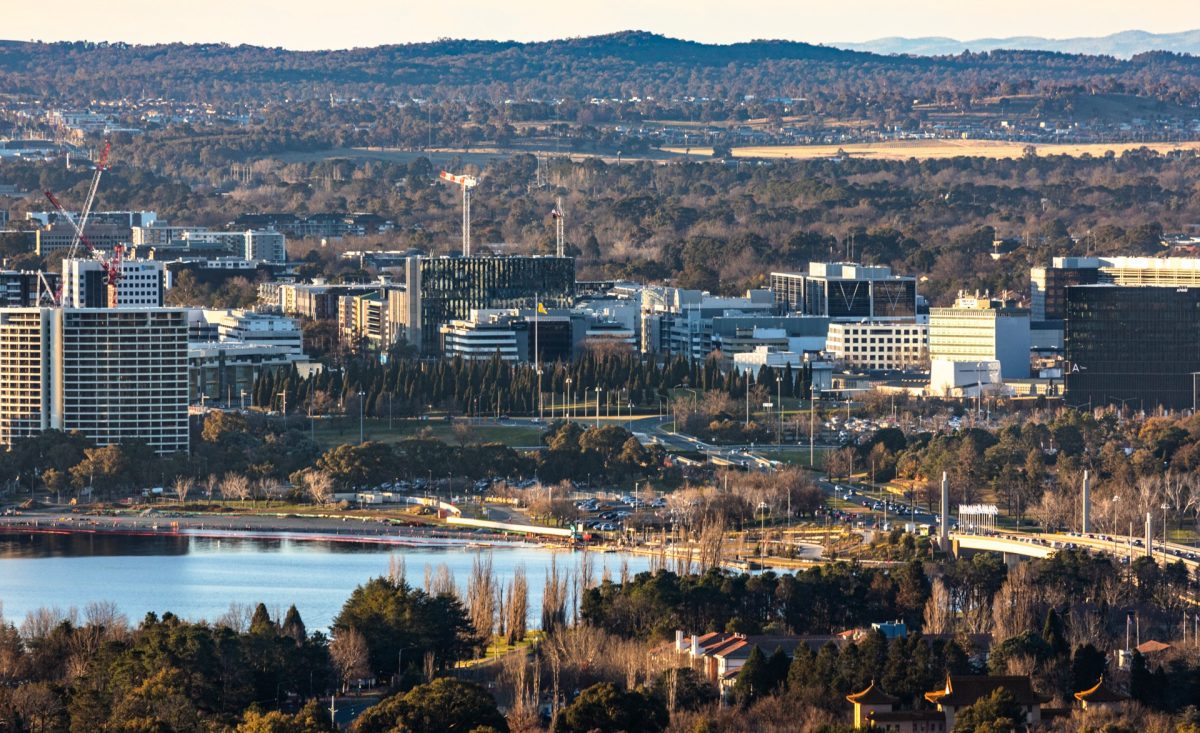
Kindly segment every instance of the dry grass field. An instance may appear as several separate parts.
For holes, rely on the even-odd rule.
[[[968,139],[964,140],[926,140],[837,145],[775,146],[734,147],[733,156],[739,158],[772,158],[813,159],[833,157],[841,151],[849,157],[884,160],[929,159],[961,157],[1014,158],[1023,156],[1027,143]],[[1200,150],[1200,141],[1177,143],[1035,144],[1037,155],[1104,156],[1109,150],[1118,156],[1129,150],[1146,148],[1162,153],[1179,150]],[[711,156],[711,148],[691,148],[690,154],[697,157]],[[663,150],[679,154],[685,153],[684,148],[671,148]]]

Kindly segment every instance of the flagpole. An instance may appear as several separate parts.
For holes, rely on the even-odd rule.
[[[536,379],[537,383],[538,399],[539,421],[544,420],[544,404],[542,387],[541,382],[542,372],[540,364],[539,334],[540,298],[540,293],[535,293],[535,342],[534,347]]]

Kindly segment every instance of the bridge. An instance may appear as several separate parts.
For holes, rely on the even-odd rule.
[[[1106,554],[1116,559],[1150,556],[1157,562],[1164,564],[1182,561],[1193,573],[1200,564],[1200,549],[1181,544],[1154,542],[1152,553],[1147,553],[1145,546],[1139,546],[1141,539],[1122,536],[1086,535],[1073,533],[1063,534],[1032,534],[1007,531],[994,534],[974,534],[955,532],[949,534],[952,552],[957,556],[961,550],[995,552],[1003,554],[1006,562],[1012,563],[1021,557],[1032,558],[1045,558],[1064,548],[1084,549],[1094,554]]]

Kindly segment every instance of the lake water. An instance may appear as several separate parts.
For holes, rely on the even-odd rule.
[[[524,565],[528,582],[531,626],[536,628],[545,578],[553,555],[560,569],[577,570],[582,553],[529,547],[507,548],[418,548],[311,541],[27,534],[0,534],[0,601],[4,619],[19,624],[27,612],[43,607],[79,608],[96,601],[112,601],[135,625],[146,613],[171,611],[182,618],[214,620],[229,612],[231,605],[265,603],[274,616],[295,603],[309,630],[326,629],[356,586],[388,572],[390,556],[404,558],[409,584],[423,587],[426,566],[447,565],[460,588],[465,585],[477,552],[490,553],[496,578],[507,585],[518,565]],[[622,561],[628,562],[630,574],[647,570],[650,558],[646,556],[594,553],[592,562],[597,581],[606,567],[615,580],[620,576]]]

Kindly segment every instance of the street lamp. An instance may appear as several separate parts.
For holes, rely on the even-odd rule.
[[[361,444],[365,441],[364,430],[364,391],[361,390],[357,392],[359,399],[360,435],[360,439],[359,443]]]
[[[1168,526],[1167,521],[1167,511],[1169,508],[1169,504],[1164,501],[1161,506],[1163,513],[1164,520],[1163,525],[1163,549],[1164,563],[1167,559]]]

